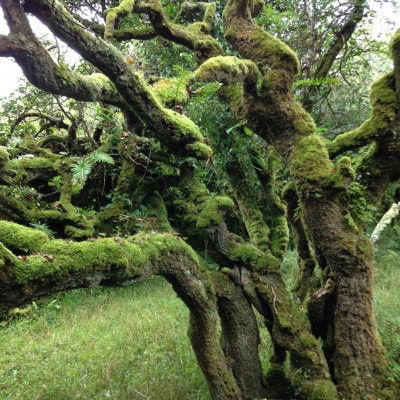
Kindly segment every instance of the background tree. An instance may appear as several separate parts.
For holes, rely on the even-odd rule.
[[[46,93],[27,87],[25,100],[12,99],[4,109],[10,118],[0,151],[1,192],[0,197],[0,257],[1,274],[0,311],[4,315],[12,308],[57,291],[96,285],[122,285],[150,275],[163,275],[190,309],[190,340],[213,399],[298,398],[310,399],[397,398],[398,385],[391,379],[386,355],[378,335],[372,306],[373,248],[365,232],[365,216],[374,205],[378,210],[387,196],[394,196],[398,177],[399,31],[390,43],[394,69],[377,80],[371,90],[372,114],[361,126],[343,134],[330,133],[323,139],[308,109],[330,129],[332,118],[324,109],[339,95],[331,93],[347,66],[349,75],[364,50],[352,35],[366,12],[364,0],[343,4],[327,2],[268,2],[263,12],[264,1],[230,0],[225,4],[204,2],[116,1],[0,0],[11,33],[0,36],[0,56],[14,57],[31,83]],[[27,15],[31,13],[85,60],[77,69],[70,68],[60,58],[56,61],[32,32]],[[281,266],[291,239],[299,255],[299,278],[294,293],[285,285]],[[274,349],[270,371],[262,372],[256,312],[262,316]],[[284,19],[303,22],[294,29],[279,29]],[[302,63],[284,41],[296,48]],[[277,28],[277,37],[267,30]]]

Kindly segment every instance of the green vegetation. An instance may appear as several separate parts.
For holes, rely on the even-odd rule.
[[[5,400],[103,400],[107,399],[116,400],[148,399],[155,400],[209,400],[208,387],[197,365],[187,336],[188,310],[165,281],[159,278],[136,283],[128,288],[77,290],[55,296],[37,303],[37,307],[32,307],[29,315],[4,323],[0,329],[0,399]]]

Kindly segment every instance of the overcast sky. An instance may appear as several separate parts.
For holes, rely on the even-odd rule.
[[[400,28],[400,6],[395,7],[390,1],[387,2],[383,5],[378,5],[375,0],[369,0],[370,5],[377,13],[372,30],[374,37],[384,36],[389,34],[393,30],[393,26],[387,23],[387,19],[395,23],[395,28]],[[17,88],[23,78],[22,72],[17,64],[12,59],[8,58],[0,57],[0,98],[6,96]],[[30,21],[36,35],[40,37],[45,37],[50,40],[53,38],[53,35],[48,31],[46,27],[33,18],[31,18]],[[8,29],[3,17],[1,9],[0,10],[0,34],[8,34]],[[68,62],[72,64],[78,60],[78,55],[70,50],[68,53]]]

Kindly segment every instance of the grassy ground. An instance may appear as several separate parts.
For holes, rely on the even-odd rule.
[[[140,282],[129,288],[82,290],[77,290],[58,296],[39,305],[39,309],[31,317],[17,320],[0,330],[0,400],[6,400],[129,400],[173,400],[209,400],[206,384],[197,366],[186,335],[188,313],[184,305],[174,294],[170,286],[159,278],[144,282]]]
[[[167,400],[210,400],[206,384],[197,366],[186,335],[188,312],[167,283],[160,279],[152,279],[127,288],[109,289],[76,290],[41,301],[30,316],[3,325],[0,329],[0,400],[6,400]],[[400,270],[399,253],[390,250],[378,253],[376,296],[376,307],[380,330],[393,366],[393,379],[400,379]]]

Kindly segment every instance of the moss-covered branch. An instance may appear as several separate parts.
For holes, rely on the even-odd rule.
[[[242,60],[232,56],[219,56],[208,59],[194,73],[193,79],[199,82],[219,82],[225,85],[243,85],[251,93],[255,94],[257,86],[261,79],[261,75],[257,66],[250,60]]]
[[[131,13],[135,4],[135,0],[120,0],[119,5],[115,7],[109,8],[106,13],[106,21],[104,31],[104,38],[107,40],[112,40],[113,36],[115,24],[117,18],[121,18]]]
[[[202,62],[210,57],[216,56],[222,53],[222,49],[219,43],[209,34],[213,23],[216,9],[216,5],[212,2],[207,4],[206,10],[203,17],[203,21],[199,22],[195,22],[186,26],[175,23],[169,20],[164,11],[160,0],[150,0],[144,3],[140,3],[134,8],[139,12],[146,13],[149,17],[155,32],[160,36],[166,39],[189,48],[195,52],[198,60]]]
[[[43,22],[57,35],[64,40],[90,62],[97,67],[112,80],[115,86],[128,105],[129,111],[150,128],[149,133],[158,139],[175,153],[181,155],[192,156],[200,158],[208,158],[211,152],[210,148],[206,145],[199,129],[189,118],[164,107],[138,72],[134,70],[132,66],[125,61],[121,53],[113,46],[95,37],[83,29],[80,25],[58,0],[51,2],[47,0],[31,0],[25,3],[25,8],[36,16]]]
[[[299,63],[295,54],[288,46],[278,39],[275,38],[252,21],[252,17],[260,11],[260,4],[263,2],[238,0],[229,0],[224,10],[224,29],[225,37],[242,56],[255,62],[264,72],[267,66],[273,70],[280,70],[288,73],[287,79],[292,80],[299,69]]]
[[[136,279],[152,275],[163,275],[173,286],[175,290],[191,311],[190,332],[191,341],[200,365],[207,379],[213,398],[224,400],[241,400],[240,390],[221,350],[218,332],[218,320],[215,295],[206,274],[202,270],[201,261],[193,250],[180,239],[171,234],[137,235],[128,240],[118,238],[100,239],[80,243],[49,239],[41,232],[9,222],[0,221],[0,314],[3,318],[8,310],[39,297],[64,290],[101,284],[106,285],[117,285],[129,283]],[[29,255],[18,257],[6,247],[3,243],[13,247],[16,254],[29,249]]]
[[[56,64],[48,53],[39,41],[34,35],[30,27],[29,22],[19,2],[4,0],[0,3],[6,16],[9,15],[9,23],[12,28],[13,33],[8,43],[0,55],[8,57],[13,57],[22,69],[24,74],[31,83],[40,88],[50,93],[74,98],[83,101],[100,101],[118,106],[122,106],[125,103],[118,93],[115,88],[107,78],[100,74],[95,74],[87,76],[74,72],[65,66]]]
[[[377,80],[371,87],[370,100],[372,107],[372,116],[359,127],[349,132],[337,136],[328,146],[329,152],[333,157],[346,151],[353,150],[369,144],[374,140],[378,140],[384,135],[391,130],[393,122],[398,114],[400,107],[398,98],[396,94],[396,82],[394,73],[388,73]]]

